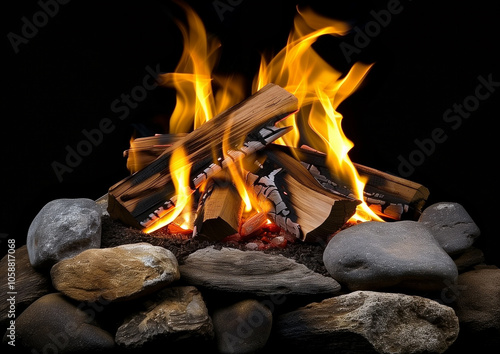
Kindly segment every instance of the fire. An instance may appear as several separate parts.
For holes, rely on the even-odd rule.
[[[189,186],[189,180],[191,168],[191,164],[188,159],[185,150],[182,148],[177,148],[173,153],[171,157],[169,166],[171,173],[172,179],[176,192],[176,199],[174,202],[174,208],[169,209],[164,211],[154,223],[145,229],[142,232],[148,233],[152,232],[173,222],[187,208],[186,213],[189,213],[191,198],[193,191]]]
[[[252,199],[251,196],[246,187],[246,184],[243,175],[244,170],[242,164],[242,160],[238,160],[235,164],[230,164],[227,168],[232,181],[235,186],[245,205],[245,212],[250,212],[255,209],[258,210],[257,205]],[[225,159],[227,156],[227,151],[230,151],[229,140],[230,129],[227,129],[225,134],[226,136],[223,140],[222,145],[222,149]]]
[[[293,131],[284,136],[278,143],[296,147],[305,144],[326,153],[329,167],[333,173],[343,179],[359,200],[363,201],[364,180],[363,182],[347,154],[354,144],[344,135],[341,125],[342,115],[337,111],[338,105],[356,90],[368,73],[372,65],[356,63],[346,75],[336,70],[321,57],[312,47],[318,38],[325,35],[342,36],[351,29],[348,24],[321,16],[309,10],[298,11],[286,45],[277,55],[268,60],[263,55],[259,70],[252,83],[252,91],[256,92],[268,83],[280,85],[298,98],[300,111],[278,124],[294,127]],[[213,74],[220,44],[214,37],[208,37],[202,22],[196,13],[186,5],[180,4],[186,12],[187,24],[178,22],[184,41],[184,50],[174,73],[162,74],[162,81],[165,85],[175,88],[177,103],[170,119],[170,133],[185,133],[195,129],[222,111],[239,102],[246,96],[242,77],[224,77]],[[183,153],[174,153],[171,163],[183,167],[172,170],[175,177],[177,194],[176,211],[160,222],[162,226],[172,222],[182,211],[192,192],[189,186],[189,162]],[[252,194],[246,190],[241,166],[236,165],[229,168],[229,173],[245,203],[247,212],[252,209],[259,211],[257,202],[252,200]],[[370,220],[383,221],[363,202],[359,207],[354,219],[363,221]],[[231,148],[224,138],[223,154]],[[159,224],[148,228],[147,232],[159,228]]]
[[[219,41],[213,37],[208,37],[201,19],[191,8],[184,4],[178,4],[184,8],[187,18],[187,24],[177,21],[178,26],[182,33],[184,44],[183,52],[174,73],[161,74],[162,84],[176,89],[176,105],[171,117],[169,130],[170,134],[185,133],[197,128],[220,112],[241,101],[245,96],[243,86],[239,84],[240,77],[220,77],[212,74],[218,57]],[[214,86],[221,88],[214,94]]]
[[[342,101],[355,91],[372,66],[359,63],[354,64],[349,73],[342,78],[342,73],[336,70],[325,61],[319,55],[312,47],[313,43],[322,35],[331,35],[338,36],[344,34],[350,29],[345,23],[329,19],[318,15],[311,11],[307,10],[297,14],[294,23],[294,27],[289,36],[286,47],[267,63],[263,56],[258,75],[254,81],[254,92],[271,82],[280,85],[298,98],[300,111],[280,124],[292,125],[297,129],[282,138],[281,144],[298,147],[301,140],[305,141],[315,149],[326,153],[328,166],[336,176],[342,178],[355,194],[358,200],[363,201],[364,184],[347,154],[354,145],[344,134],[341,125],[342,115],[336,110]],[[363,221],[372,220],[383,221],[363,202],[359,207],[354,219]]]

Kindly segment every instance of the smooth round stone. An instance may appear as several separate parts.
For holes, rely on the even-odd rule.
[[[215,310],[213,316],[214,329],[217,341],[217,345],[219,353],[252,353],[261,349],[265,346],[270,336],[272,327],[272,314],[269,308],[254,299],[240,301],[229,306]]]
[[[16,348],[24,349],[32,353],[100,353],[109,352],[115,348],[114,338],[110,333],[97,326],[95,319],[99,311],[103,309],[104,305],[82,303],[74,304],[63,295],[59,293],[52,293],[42,297],[30,305],[15,321],[15,340]],[[10,340],[6,333],[4,337],[4,342]]]
[[[420,290],[439,290],[454,282],[458,275],[457,267],[451,258],[440,246],[427,228],[423,224],[412,221],[400,221],[398,222],[367,222],[353,226],[338,233],[331,239],[324,252],[323,259],[325,266],[332,277],[352,290],[371,290],[392,287],[397,287]]]
[[[480,230],[463,206],[457,203],[441,202],[429,206],[423,212],[419,219],[419,221],[429,228],[431,232],[444,250],[451,255],[458,254],[463,252],[472,246],[475,240],[480,234]]]

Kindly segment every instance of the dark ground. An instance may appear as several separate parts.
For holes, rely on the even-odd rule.
[[[219,247],[231,247],[246,250],[245,246],[246,242],[239,243],[235,242],[221,242],[202,240],[197,239],[178,234],[169,234],[165,228],[154,232],[150,234],[146,234],[137,229],[126,226],[106,216],[103,217],[102,234],[102,247],[112,247],[124,244],[142,242],[147,242],[153,245],[163,247],[171,251],[177,258],[180,265],[186,257],[197,250],[210,246]],[[312,270],[328,277],[328,273],[322,261],[324,247],[318,244],[296,242],[294,243],[289,243],[283,248],[276,248],[260,251],[264,252],[283,255],[305,265]]]

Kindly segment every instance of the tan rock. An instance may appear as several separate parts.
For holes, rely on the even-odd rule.
[[[172,252],[164,248],[145,243],[137,243],[102,249],[89,249],[72,258],[61,261],[53,266],[51,270],[52,281],[55,288],[71,298],[81,301],[95,301],[102,298],[108,301],[126,300],[142,296],[165,286],[180,278],[177,260]]]

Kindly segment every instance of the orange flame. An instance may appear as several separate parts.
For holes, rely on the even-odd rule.
[[[193,192],[189,186],[189,178],[192,164],[190,163],[185,151],[182,147],[177,149],[175,149],[170,159],[170,173],[172,177],[172,181],[175,187],[176,193],[175,207],[172,209],[165,210],[154,223],[143,230],[146,233],[150,233],[173,222],[183,211],[185,208],[190,206],[191,196]]]
[[[178,26],[182,33],[184,48],[179,62],[174,73],[160,75],[162,84],[176,89],[176,105],[170,119],[170,126],[169,130],[170,134],[185,133],[197,128],[220,112],[241,101],[245,96],[243,87],[240,83],[242,79],[236,76],[232,78],[219,77],[212,74],[218,57],[219,41],[213,37],[208,37],[201,19],[188,5],[179,3],[183,8],[187,17],[187,24],[177,21]],[[213,86],[217,86],[221,88],[215,95]]]
[[[347,75],[342,74],[327,63],[312,47],[318,38],[325,35],[342,36],[351,29],[348,24],[321,16],[309,10],[298,11],[286,46],[275,56],[269,60],[262,56],[260,67],[251,87],[254,93],[269,83],[276,83],[298,97],[300,111],[278,124],[294,127],[293,131],[284,136],[278,143],[298,147],[300,140],[305,141],[315,149],[326,152],[329,167],[334,174],[345,181],[359,200],[363,201],[364,180],[363,182],[347,154],[354,144],[344,135],[341,126],[342,115],[336,110],[342,101],[354,92],[370,70],[371,65],[355,63]],[[184,4],[180,4],[186,13],[187,23],[178,22],[184,41],[184,50],[174,73],[162,74],[162,83],[176,89],[176,105],[170,120],[170,133],[185,133],[197,128],[220,112],[241,101],[246,96],[242,78],[236,76],[231,78],[214,75],[213,71],[217,60],[220,43],[212,37],[208,37],[201,19],[191,8]],[[229,171],[248,211],[251,207],[259,211],[258,202],[252,199],[253,194],[246,191],[242,176],[241,166],[233,166]],[[363,202],[358,208],[355,219],[364,221],[369,220],[383,221]],[[187,176],[177,176],[176,193],[179,199],[185,200],[184,194],[191,195]],[[172,158],[173,163],[183,166],[188,165],[185,156],[175,154]],[[176,205],[176,217],[184,208],[178,199]],[[223,150],[225,154],[230,148],[227,144],[227,139],[223,139],[224,143]],[[161,225],[171,222],[176,218],[169,216]]]
[[[305,140],[315,149],[326,152],[328,166],[336,176],[344,180],[353,190],[357,199],[363,201],[364,184],[347,154],[354,145],[345,135],[341,127],[342,115],[336,111],[341,102],[354,92],[367,74],[372,65],[355,63],[347,75],[342,78],[342,74],[331,66],[313,50],[312,45],[322,35],[332,35],[336,36],[345,34],[350,28],[344,23],[320,16],[309,10],[298,12],[294,22],[294,28],[290,33],[286,47],[282,50],[269,62],[262,58],[259,73],[254,82],[253,90],[256,91],[270,82],[280,85],[293,94],[298,98],[300,111],[292,117],[287,118],[282,124],[290,125],[290,119],[295,127],[301,127],[284,136],[279,143],[297,147],[300,139]],[[359,206],[355,220],[381,220],[364,202]]]

